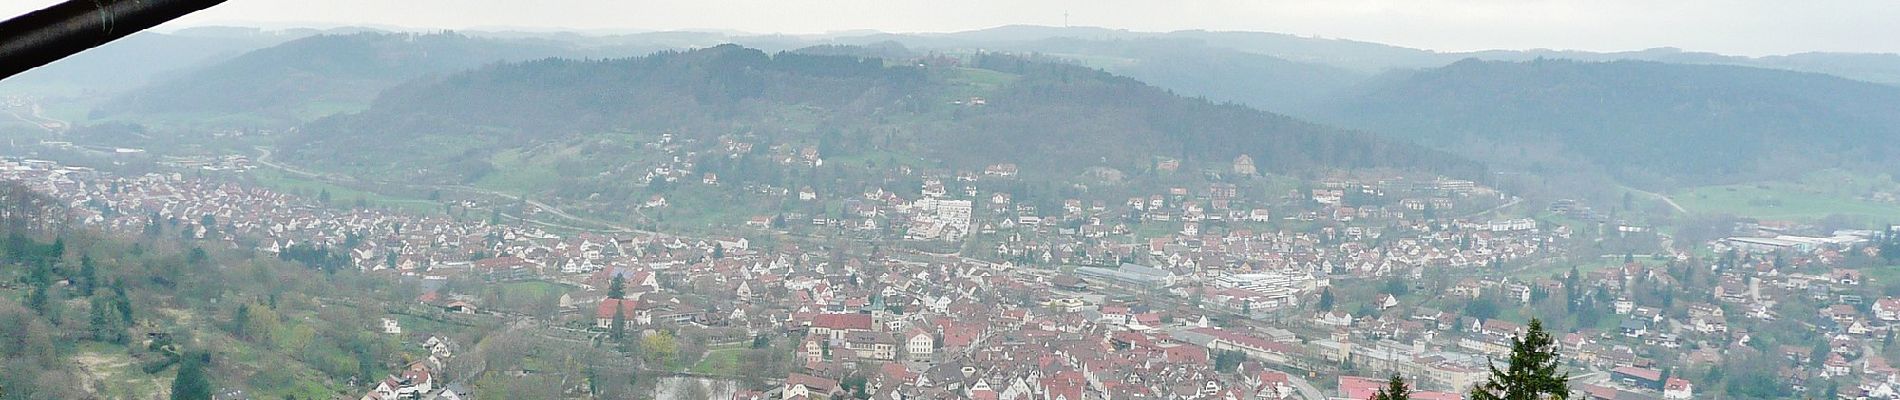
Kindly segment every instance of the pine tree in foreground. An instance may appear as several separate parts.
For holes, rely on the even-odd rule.
[[[1381,389],[1372,396],[1369,400],[1410,400],[1410,393],[1403,378],[1399,374],[1394,374],[1389,380],[1386,388]]]
[[[213,394],[212,388],[207,376],[206,365],[209,361],[209,353],[194,351],[182,355],[172,387],[171,400],[210,400]]]
[[[1553,340],[1543,328],[1540,320],[1532,319],[1525,335],[1512,341],[1512,351],[1506,369],[1500,370],[1495,364],[1490,366],[1491,376],[1487,381],[1472,388],[1470,400],[1516,400],[1567,399],[1569,392],[1567,382],[1569,378],[1568,373],[1559,373],[1559,356]]]

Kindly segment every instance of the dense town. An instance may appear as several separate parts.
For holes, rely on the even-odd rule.
[[[1266,200],[1222,182],[1114,200],[1070,199],[1046,213],[961,183],[1010,178],[1017,167],[1005,164],[953,176],[929,177],[912,197],[880,189],[836,200],[849,214],[842,222],[812,216],[812,225],[847,231],[896,222],[906,242],[969,243],[960,256],[898,247],[858,248],[769,239],[787,228],[786,215],[762,215],[727,236],[699,237],[638,233],[554,233],[534,225],[331,204],[229,181],[166,172],[124,177],[48,161],[11,159],[0,164],[0,179],[17,181],[69,204],[77,221],[133,236],[179,225],[190,238],[297,259],[319,253],[312,267],[361,270],[418,285],[417,302],[451,312],[540,320],[573,332],[682,336],[695,331],[722,341],[787,341],[795,367],[766,378],[767,386],[727,386],[719,395],[735,399],[938,398],[1001,399],[1365,399],[1395,373],[1415,382],[1417,398],[1454,399],[1489,375],[1488,363],[1505,357],[1531,314],[1555,321],[1576,396],[1594,399],[1698,399],[1698,383],[1735,359],[1764,360],[1769,375],[1801,392],[1862,399],[1900,397],[1900,371],[1887,362],[1900,295],[1850,264],[1877,256],[1883,231],[1820,232],[1797,224],[1752,221],[1697,255],[1673,250],[1647,254],[1609,254],[1586,270],[1557,264],[1581,233],[1567,225],[1525,218],[1486,219],[1490,207],[1517,203],[1516,198],[1466,180],[1333,179]],[[447,338],[410,332],[432,356],[368,387],[362,399],[467,398],[466,388],[436,379],[452,350]],[[560,288],[551,304],[524,305],[458,282],[547,282]],[[1658,238],[1644,226],[1605,220],[1571,201],[1549,207],[1618,237]],[[184,170],[243,170],[253,167],[242,156],[171,164]],[[402,323],[393,315],[371,329],[403,336]],[[1389,205],[1358,205],[1348,197],[1389,197]],[[701,378],[733,378],[730,371],[701,371]],[[1793,321],[1801,334],[1782,332],[1776,321]],[[483,206],[478,201],[448,201],[446,208]],[[1254,173],[1243,155],[1231,172]],[[655,170],[655,180],[683,174]]]

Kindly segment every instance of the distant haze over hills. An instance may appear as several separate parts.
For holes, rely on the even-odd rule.
[[[702,164],[730,179],[775,175],[766,160],[768,145],[811,146],[843,173],[898,162],[971,170],[998,163],[1015,163],[1036,179],[1070,179],[1103,167],[1131,175],[1150,169],[1160,159],[1175,159],[1187,165],[1226,171],[1241,154],[1252,157],[1263,171],[1292,173],[1333,168],[1388,167],[1470,176],[1478,174],[1478,165],[1448,154],[1234,105],[1219,105],[1175,96],[1133,80],[1073,66],[992,55],[964,59],[965,67],[921,68],[843,55],[819,55],[791,52],[772,54],[733,45],[633,58],[585,61],[555,59],[496,65],[407,84],[385,92],[368,111],[316,120],[292,139],[290,156],[303,162],[376,169],[394,160],[396,171],[427,170],[411,180],[473,181],[503,166],[493,163],[540,156],[539,148],[560,149],[571,143],[598,143],[563,155],[574,171],[562,175],[588,180],[629,157],[613,143],[631,135],[667,132],[711,144],[725,138],[759,144],[755,152],[729,159],[712,154]]]
[[[1873,84],[1820,74],[1720,65],[1691,65],[1641,61],[1594,62],[1544,59],[1522,62],[1469,60],[1446,67],[1380,78],[1339,97],[1318,119],[1435,144],[1475,156],[1484,151],[1527,169],[1544,160],[1534,156],[1510,157],[1510,153],[1547,153],[1579,157],[1602,167],[1624,181],[1654,188],[1747,178],[1785,178],[1819,168],[1847,168],[1900,174],[1891,160],[1900,149],[1900,87]]]
[[[456,110],[429,97],[416,98],[437,108],[406,108],[387,99],[455,88],[465,97],[489,96],[501,90],[550,96],[542,100],[572,101],[567,84],[515,78],[512,85],[554,85],[542,87],[447,85],[440,78],[477,68],[489,75],[520,69],[484,69],[492,63],[556,57],[578,60],[634,57],[665,49],[702,49],[733,42],[769,54],[784,51],[880,58],[893,62],[943,54],[968,61],[1000,53],[1035,64],[1070,63],[1129,77],[1176,95],[1207,100],[1207,106],[1149,109],[1142,124],[1219,114],[1217,103],[1235,103],[1271,112],[1272,118],[1238,118],[1286,128],[1300,119],[1365,130],[1388,139],[1444,150],[1510,170],[1592,170],[1641,187],[1744,180],[1832,167],[1895,173],[1886,158],[1894,150],[1900,55],[1809,53],[1764,57],[1741,57],[1664,48],[1614,53],[1545,50],[1445,53],[1366,42],[1257,32],[1139,32],[1081,27],[1007,26],[966,32],[909,34],[852,31],[818,35],[752,35],[728,32],[646,32],[611,35],[516,31],[396,34],[360,29],[262,31],[246,28],[202,28],[138,37],[32,73],[5,87],[64,94],[93,93],[66,99],[92,105],[92,119],[201,128],[228,126],[291,128],[331,116],[369,110],[368,115],[323,122],[328,127],[368,118],[421,130],[415,118]],[[582,118],[590,129],[609,130],[647,122],[629,116],[713,118],[724,113],[696,110],[678,115],[632,113],[522,114],[505,127],[521,129],[538,117]],[[1093,109],[1056,107],[1019,116],[1068,121]],[[151,69],[119,74],[103,73],[114,61],[149,58]],[[1036,99],[1036,89],[990,82],[995,95]],[[581,73],[590,80],[607,76],[588,68],[550,68],[547,72]],[[1010,130],[1009,126],[960,120],[965,128]],[[864,99],[892,107],[902,103],[878,94]],[[1349,131],[1314,127],[1297,129],[1335,136]],[[1330,158],[1333,167],[1363,167],[1345,158]],[[395,134],[387,126],[358,125]]]

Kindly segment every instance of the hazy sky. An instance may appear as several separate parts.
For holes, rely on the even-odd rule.
[[[833,0],[829,1],[755,0],[233,0],[165,27],[169,28],[200,25],[368,25],[458,29],[507,27],[549,29],[620,30],[715,29],[765,33],[811,33],[863,29],[899,32],[942,32],[978,29],[1010,24],[1063,25],[1066,12],[1069,24],[1146,31],[1193,29],[1264,31],[1361,40],[1446,51],[1545,48],[1607,51],[1665,47],[1750,55],[1818,51],[1900,52],[1900,0],[1106,0]],[[56,0],[0,0],[0,12],[12,16],[51,4]]]

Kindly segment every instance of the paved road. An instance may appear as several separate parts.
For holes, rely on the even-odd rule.
[[[522,201],[552,215],[573,221],[589,224],[608,227],[613,232],[639,233],[652,234],[653,232],[640,230],[607,221],[592,219],[576,216],[566,212],[555,206],[530,198],[503,192],[462,185],[429,185],[429,187],[444,189],[467,191],[500,197],[512,200]]]
[[[261,153],[255,161],[264,165],[294,174],[312,178],[323,179],[335,179],[337,178],[322,174],[308,171],[270,161],[273,152],[270,148],[259,146],[254,148]]]
[[[1303,378],[1292,374],[1287,374],[1291,383],[1300,393],[1301,397],[1307,400],[1324,400],[1329,399],[1320,390],[1312,385]]]
[[[1498,206],[1482,211],[1473,213],[1459,218],[1462,219],[1467,219],[1483,215],[1492,213],[1517,205],[1523,201],[1522,197],[1512,196],[1511,200]]]
[[[1660,193],[1645,191],[1633,188],[1627,188],[1627,190],[1647,196],[1659,199],[1663,201],[1679,213],[1689,213],[1686,209],[1669,197]]]
[[[38,127],[52,133],[58,133],[70,127],[71,126],[69,122],[50,117],[43,114],[43,109],[38,103],[30,103],[26,104],[28,115],[23,115],[15,111],[13,107],[5,107],[4,111],[18,119],[33,124]]]

